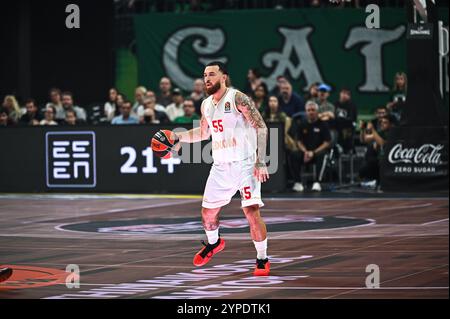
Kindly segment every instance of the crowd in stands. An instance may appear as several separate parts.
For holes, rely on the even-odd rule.
[[[251,97],[267,123],[283,123],[285,130],[284,138],[289,180],[293,183],[292,190],[300,192],[306,189],[302,182],[302,167],[315,163],[319,170],[324,163],[324,156],[334,149],[346,154],[354,152],[355,141],[367,147],[364,164],[359,173],[361,180],[368,181],[374,185],[378,185],[380,159],[383,153],[383,147],[391,127],[399,123],[406,99],[407,81],[406,74],[400,72],[395,75],[391,97],[387,103],[376,108],[374,119],[368,122],[361,121],[357,124],[358,109],[352,98],[352,91],[348,88],[340,88],[337,101],[329,101],[332,88],[325,83],[313,83],[305,94],[297,93],[286,76],[279,76],[275,88],[269,92],[257,69],[249,69],[243,91]],[[114,125],[139,124],[143,125],[175,123],[180,124],[190,124],[201,118],[200,107],[206,96],[202,79],[193,80],[192,91],[186,93],[173,86],[170,78],[162,77],[159,83],[159,90],[155,92],[141,85],[135,89],[133,100],[129,99],[115,88],[109,90],[106,102],[102,103],[102,108],[97,122],[93,123],[88,115],[89,111],[76,103],[76,99],[71,92],[53,88],[49,90],[48,102],[39,107],[34,99],[26,99],[21,106],[14,95],[6,95],[0,108],[0,126],[75,125],[104,123]],[[315,174],[312,189],[321,191],[319,174]]]

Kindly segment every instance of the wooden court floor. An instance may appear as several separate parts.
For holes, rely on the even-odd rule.
[[[205,239],[200,222],[201,197],[195,196],[168,197],[132,196],[116,196],[0,195],[0,265],[10,265],[15,271],[10,280],[0,284],[0,298],[79,298],[88,299],[103,298],[194,299],[211,298],[232,299],[375,298],[448,298],[449,243],[449,200],[444,197],[354,197],[350,195],[339,198],[305,198],[301,196],[292,196],[264,199],[265,205],[261,210],[269,231],[269,253],[272,263],[271,277],[252,277],[255,255],[255,250],[238,200],[234,200],[221,211],[221,234],[226,242],[226,248],[202,268],[192,266],[192,258],[201,247],[200,240]]]

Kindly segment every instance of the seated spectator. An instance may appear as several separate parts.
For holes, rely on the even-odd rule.
[[[55,120],[56,111],[54,107],[50,105],[51,106],[47,106],[44,112],[44,119],[40,121],[40,125],[58,125],[58,124]]]
[[[302,122],[295,133],[294,139],[296,140],[299,151],[291,153],[291,168],[295,182],[293,190],[297,192],[301,192],[305,189],[301,181],[301,167],[305,165],[309,165],[314,163],[318,165],[317,173],[320,169],[324,156],[331,144],[331,137],[328,125],[325,121],[320,120],[318,111],[319,107],[316,102],[311,101],[306,102],[306,116],[307,120]],[[317,175],[312,188],[315,191],[321,191],[321,186],[317,179]]]
[[[150,98],[155,100],[155,110],[165,113],[166,111],[166,107],[160,104],[156,103],[156,95],[154,91],[148,90],[145,95],[146,98]]]
[[[280,89],[281,85],[288,81],[286,77],[282,75],[278,75],[276,79],[276,85],[269,93],[270,95],[274,95],[278,97],[280,93]]]
[[[66,116],[64,124],[70,126],[74,126],[78,124],[77,118],[76,116],[76,112],[73,110],[67,110],[66,112]]]
[[[15,96],[11,95],[7,95],[4,99],[2,106],[8,110],[8,116],[11,121],[15,124],[17,124],[22,116],[22,112],[16,99]]]
[[[135,89],[135,101],[132,107],[132,113],[133,115],[137,115],[137,112],[138,108],[143,106],[143,100],[147,92],[147,90],[144,86],[140,86]]]
[[[356,105],[353,102],[351,96],[351,91],[347,88],[342,88],[339,95],[339,100],[335,104],[336,109],[335,113],[336,117],[335,121],[336,127],[338,134],[338,142],[343,148],[346,153],[353,149],[353,138],[358,114]]]
[[[166,113],[169,118],[172,123],[176,118],[184,115],[183,103],[184,99],[181,93],[181,90],[177,88],[176,87],[173,91],[172,95],[173,103],[167,105],[166,109]]]
[[[31,125],[31,126],[35,125],[39,125],[40,121],[42,120],[42,116],[39,112],[38,108],[34,99],[29,99],[25,102],[26,112],[20,119],[20,122],[18,122],[22,125]]]
[[[292,117],[294,114],[305,111],[303,98],[292,90],[292,85],[286,80],[281,80],[279,88],[280,88],[280,93],[278,97],[280,108],[286,115]]]
[[[115,88],[111,88],[109,91],[108,100],[104,105],[104,115],[108,121],[111,121],[114,116],[116,116],[116,109],[118,112],[118,109],[116,105],[117,104],[118,90]]]
[[[160,92],[157,96],[156,99],[156,103],[162,105],[166,107],[173,102],[171,91],[172,86],[171,81],[168,77],[163,77],[160,79],[159,88]]]
[[[263,113],[267,106],[268,91],[267,87],[265,83],[261,83],[261,84],[257,86],[253,92],[252,98],[256,106],[260,113]]]
[[[284,123],[288,117],[285,113],[280,110],[279,106],[279,102],[276,96],[271,95],[268,100],[268,108],[261,113],[263,118],[266,123],[274,123],[272,122]]]
[[[309,88],[307,93],[304,96],[304,100],[307,101],[311,100],[312,101],[317,102],[318,96],[318,88],[320,85],[320,83],[316,82],[312,84],[311,84]]]
[[[255,68],[252,68],[248,70],[246,84],[243,92],[250,96],[253,96],[255,91],[258,86],[262,84],[262,80],[261,79],[259,70]]]
[[[9,117],[9,110],[4,107],[0,107],[0,127],[14,126],[15,123]]]
[[[121,115],[114,117],[111,123],[111,124],[116,125],[117,125],[138,124],[139,122],[138,118],[132,115],[131,116],[132,106],[130,101],[124,101],[120,109]]]
[[[85,122],[87,118],[86,111],[81,107],[74,105],[73,96],[74,95],[70,92],[67,91],[62,93],[62,104],[65,111],[66,113],[69,109],[75,111],[77,119],[80,121]]]
[[[156,100],[155,95],[151,97],[146,97],[143,102],[144,104],[143,109],[139,108],[138,110],[139,122],[142,124],[164,124],[171,123],[167,116],[165,112],[158,111],[156,108]]]
[[[359,177],[363,180],[375,181],[374,186],[379,184],[380,176],[380,162],[384,153],[383,148],[388,138],[389,132],[393,125],[393,121],[392,116],[384,116],[379,121],[379,129],[377,131],[371,121],[366,124],[362,121],[360,128],[360,140],[367,145],[367,150],[363,167],[359,170]]]
[[[205,91],[204,83],[202,79],[196,79],[194,82],[193,90],[190,96],[194,103],[195,108],[198,115],[201,115],[201,105],[204,99],[206,98]]]
[[[273,95],[271,95],[268,100],[268,106],[266,110],[262,114],[263,118],[266,123],[284,123],[285,139],[285,144],[287,149],[293,151],[297,150],[295,141],[288,133],[291,127],[291,118],[289,117],[283,112],[279,108],[279,103],[277,97]]]
[[[192,123],[196,120],[200,120],[200,117],[195,111],[194,101],[191,99],[186,99],[183,104],[184,115],[179,117],[175,118],[174,123],[185,124],[190,124]]]
[[[400,122],[404,108],[406,100],[407,90],[407,75],[403,72],[397,72],[394,78],[394,84],[393,89],[391,93],[391,101],[387,104],[387,108],[391,114],[395,117],[397,123]]]
[[[53,106],[56,111],[55,119],[58,121],[63,121],[65,118],[65,110],[62,103],[62,97],[61,90],[57,88],[51,88],[49,92],[49,96],[50,100],[51,101],[46,104],[45,108],[46,110],[49,106]]]

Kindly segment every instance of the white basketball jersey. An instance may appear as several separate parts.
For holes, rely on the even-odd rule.
[[[209,96],[205,101],[203,107],[204,115],[208,123],[212,138],[212,154],[214,163],[240,161],[246,159],[252,156],[256,158],[257,139],[256,130],[245,119],[242,113],[237,110],[235,103],[235,97],[237,90],[229,88],[217,105],[213,105],[213,95]]]

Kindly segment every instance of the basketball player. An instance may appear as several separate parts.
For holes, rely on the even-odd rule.
[[[13,272],[14,271],[10,268],[0,268],[0,282],[3,282],[9,279],[11,276]]]
[[[202,116],[199,127],[186,132],[176,133],[174,145],[171,149],[177,152],[180,148],[179,142],[192,143],[208,139],[212,135],[212,155],[214,161],[205,188],[202,205],[202,221],[208,240],[207,244],[203,242],[204,247],[195,255],[193,262],[195,266],[203,266],[210,260],[212,256],[224,249],[225,241],[219,235],[219,213],[221,208],[229,203],[233,195],[239,190],[241,195],[241,202],[243,211],[249,223],[251,235],[257,252],[257,257],[254,275],[259,276],[269,276],[270,266],[267,254],[267,235],[266,226],[260,215],[260,208],[264,205],[261,199],[261,183],[266,181],[269,177],[265,161],[267,137],[268,131],[263,119],[251,99],[241,92],[231,88],[227,87],[228,73],[224,64],[220,62],[210,62],[204,70],[204,83],[209,97],[202,102],[201,109]]]

